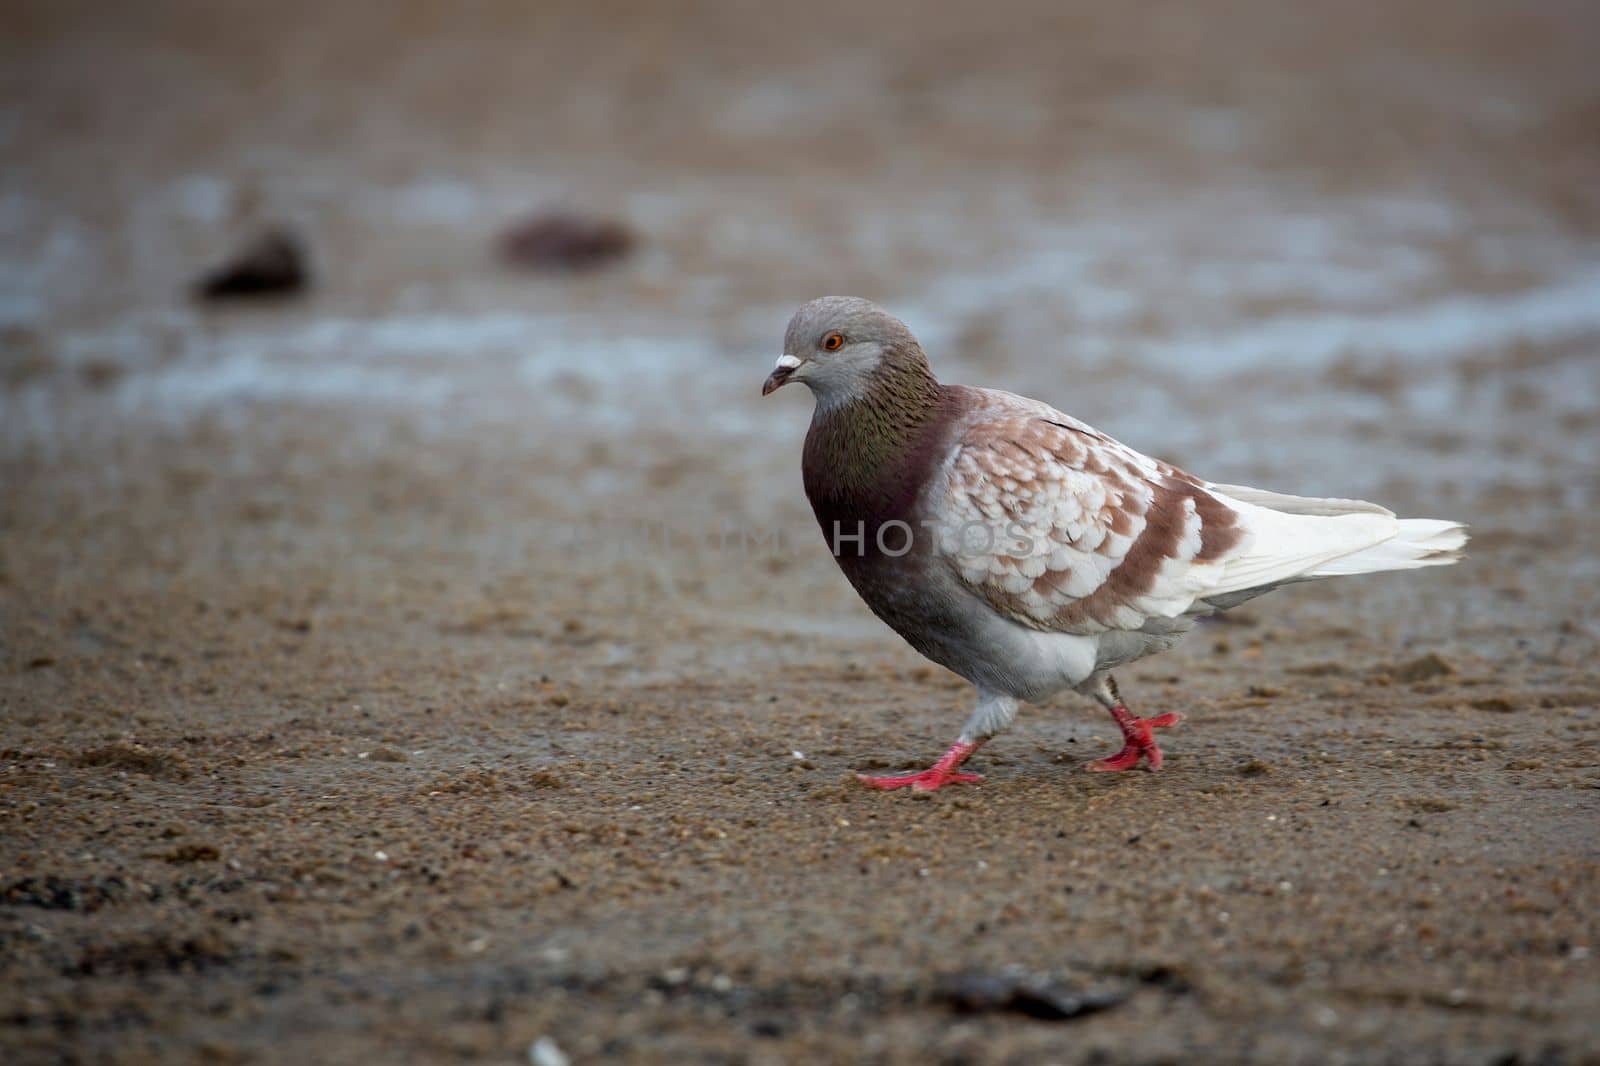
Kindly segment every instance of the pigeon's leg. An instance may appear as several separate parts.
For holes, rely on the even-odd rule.
[[[920,772],[882,776],[857,775],[859,779],[870,788],[891,790],[909,787],[915,791],[923,792],[936,790],[948,784],[981,782],[982,775],[958,770],[959,766],[988,740],[1007,726],[1017,712],[1018,700],[980,689],[978,703],[958,739],[932,767]]]
[[[1149,771],[1158,771],[1163,763],[1163,754],[1154,737],[1153,730],[1173,726],[1182,721],[1184,716],[1178,712],[1170,712],[1149,718],[1136,718],[1122,702],[1114,680],[1108,673],[1092,681],[1088,692],[1108,710],[1121,730],[1125,739],[1124,747],[1117,753],[1089,764],[1087,770],[1099,772],[1113,772],[1133,769],[1143,760],[1147,761]]]

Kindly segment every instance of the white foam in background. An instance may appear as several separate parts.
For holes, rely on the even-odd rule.
[[[1112,199],[1080,206],[1072,217],[1039,220],[1022,192],[1001,190],[992,199],[1013,214],[984,219],[982,244],[969,254],[935,257],[905,275],[893,309],[914,325],[946,378],[1014,388],[1070,406],[1073,373],[1107,362],[1201,384],[1266,369],[1317,374],[1352,354],[1442,370],[1460,357],[1527,341],[1544,345],[1600,337],[1600,252],[1558,232],[1531,235],[1521,216],[1504,236],[1446,203],[1387,196],[1338,201],[1232,194],[1170,199],[1155,207]],[[38,317],[57,359],[71,366],[110,360],[125,371],[112,387],[123,418],[177,418],[234,404],[302,401],[351,407],[374,404],[453,422],[521,420],[532,435],[562,430],[578,436],[657,429],[713,436],[762,456],[775,446],[773,426],[804,421],[797,404],[755,402],[755,389],[776,351],[790,305],[739,306],[726,275],[679,273],[671,297],[652,309],[573,310],[547,300],[539,310],[476,310],[464,307],[363,314],[316,306],[233,317],[171,307],[111,313],[90,325],[53,329],[30,281],[58,277],[81,252],[51,240],[46,261],[25,268],[0,305]],[[880,216],[855,234],[864,258],[916,241],[953,249],[979,224],[926,202]],[[465,180],[429,179],[393,190],[379,213],[387,218],[416,213],[428,225],[461,222],[486,200]],[[1139,394],[1147,448],[1203,444],[1213,413],[1177,407],[1170,384]],[[51,431],[64,401],[48,380],[0,393],[10,439]],[[1515,267],[1519,285],[1460,292],[1454,263],[1436,247],[1453,238]],[[1328,397],[1325,390],[1285,404],[1270,416],[1281,421],[1333,413],[1349,419],[1379,415],[1370,397]],[[788,220],[760,222],[760,246],[791,247],[797,259],[821,250]],[[997,324],[991,346],[1008,354],[998,369],[962,346],[963,331],[979,316]],[[1597,403],[1597,377],[1573,370],[1559,403]],[[1402,398],[1419,410],[1456,402],[1450,390],[1422,384]],[[752,340],[748,356],[712,338],[708,320]],[[665,193],[650,202],[664,220],[694,216]],[[208,204],[221,193],[203,180],[185,193]]]

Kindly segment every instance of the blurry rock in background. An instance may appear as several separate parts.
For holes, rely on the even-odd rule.
[[[545,211],[530,216],[505,228],[499,240],[499,253],[504,262],[516,268],[550,273],[591,271],[612,265],[626,257],[636,245],[636,234],[625,224],[617,221],[557,211]]]
[[[302,293],[311,284],[303,243],[294,233],[283,227],[274,227],[260,234],[243,246],[234,257],[200,279],[194,286],[195,296],[202,301],[213,302],[288,298]]]

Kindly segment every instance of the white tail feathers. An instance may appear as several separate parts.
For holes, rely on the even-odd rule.
[[[1209,489],[1231,498],[1286,514],[1328,516],[1359,513],[1369,513],[1395,517],[1393,512],[1379,505],[1366,501],[1336,498],[1320,498],[1304,497],[1236,485],[1210,484]]]
[[[1365,501],[1300,497],[1241,486],[1210,485],[1211,492],[1231,504],[1254,536],[1244,553],[1224,562],[1224,572],[1207,593],[1208,597],[1229,596],[1295,581],[1456,563],[1468,538],[1465,526],[1452,520],[1400,519],[1383,507]]]
[[[1322,564],[1304,576],[1318,578],[1453,564],[1461,559],[1461,551],[1468,539],[1466,527],[1461,523],[1445,520],[1423,519],[1401,519],[1397,521],[1398,531],[1393,537],[1377,544]]]

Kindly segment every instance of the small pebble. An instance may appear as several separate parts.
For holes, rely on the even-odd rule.
[[[509,265],[547,272],[574,272],[590,270],[609,265],[625,257],[634,248],[635,236],[626,225],[616,221],[555,212],[547,212],[529,218],[507,229],[499,240],[500,255]]]
[[[282,228],[267,230],[247,244],[231,259],[200,279],[194,287],[196,297],[207,302],[243,299],[279,298],[298,294],[308,287],[310,279],[302,244],[296,235]]]
[[[569,1066],[570,1060],[566,1054],[550,1036],[541,1036],[529,1046],[527,1055],[530,1066]]]

